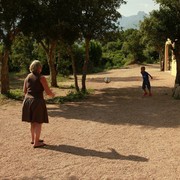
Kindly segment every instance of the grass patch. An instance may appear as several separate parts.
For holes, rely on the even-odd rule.
[[[3,101],[8,99],[7,96],[6,96],[2,94],[0,94],[0,102],[4,102]]]
[[[13,89],[15,90],[11,90],[6,94],[0,94],[0,105],[7,104],[9,102],[11,102],[11,100],[20,101],[24,100],[23,99],[23,92],[19,89]]]
[[[75,102],[80,101],[87,98],[88,95],[93,93],[95,91],[91,90],[88,90],[88,91],[84,93],[80,92],[74,92],[70,91],[66,96],[59,96],[51,99],[45,100],[48,102],[46,103],[53,104],[61,104],[67,102]],[[15,100],[22,101],[24,96],[23,92],[21,91],[23,90],[18,89],[14,89],[12,90],[11,90],[5,95],[0,94],[0,102],[10,99]]]
[[[22,91],[23,90],[17,89],[13,89],[9,91],[6,95],[7,98],[17,100],[23,100],[23,95],[24,95]]]
[[[62,97],[62,96],[57,97],[50,99],[47,100],[47,103],[56,104],[61,104],[67,102],[75,102],[80,101],[87,98],[87,96],[91,93],[88,91],[84,93],[80,92],[70,92],[65,96]]]
[[[85,93],[81,92],[77,92],[76,93],[74,84],[66,85],[60,84],[63,82],[73,81],[73,78],[68,77],[64,77],[60,75],[58,75],[57,78],[57,83],[58,81],[60,85],[58,89],[55,90],[59,91],[57,90],[62,89],[66,92],[69,91],[66,96],[58,96],[54,98],[46,100],[48,104],[49,103],[53,104],[69,102],[74,102],[82,100],[86,98],[88,98],[86,97],[94,91],[90,90],[89,90]],[[24,79],[26,76],[25,72],[20,72],[18,73],[10,73],[10,88],[11,90],[5,95],[0,94],[0,104],[4,103],[5,101],[12,100],[22,101],[24,98],[24,94],[22,90]],[[47,79],[49,83],[49,76],[47,76]]]
[[[69,81],[70,78],[69,77],[65,77],[61,75],[57,75],[57,82],[65,82]]]

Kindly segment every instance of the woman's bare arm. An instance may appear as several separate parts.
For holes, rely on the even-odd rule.
[[[27,92],[26,79],[24,80],[23,91],[25,95]]]
[[[55,95],[49,87],[46,79],[44,76],[41,76],[40,81],[42,84],[47,95],[51,96],[52,97],[56,96]]]

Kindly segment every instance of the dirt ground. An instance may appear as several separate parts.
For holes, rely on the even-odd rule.
[[[42,133],[42,137],[49,146],[42,148],[34,149],[30,142],[30,131],[29,124],[21,121],[21,102],[9,102],[0,106],[0,179],[3,180],[176,180],[180,179],[180,101],[172,98],[172,89],[174,82],[174,77],[168,72],[161,72],[158,65],[147,65],[146,70],[153,76],[153,80],[151,80],[153,97],[142,97],[140,68],[137,64],[129,67],[87,76],[87,87],[96,91],[87,99],[79,102],[57,105],[47,104],[50,122],[51,123],[43,125]],[[104,77],[111,77],[111,82],[107,84],[103,81]]]

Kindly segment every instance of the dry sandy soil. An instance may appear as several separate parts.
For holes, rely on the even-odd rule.
[[[21,123],[21,102],[9,102],[0,106],[0,179],[3,180],[91,180],[175,180],[180,179],[180,101],[175,100],[171,97],[174,78],[169,72],[160,72],[158,65],[150,65],[146,66],[146,70],[154,77],[151,81],[153,94],[153,97],[142,97],[140,68],[138,65],[122,69],[113,70],[103,73],[88,76],[87,81],[87,88],[95,89],[95,93],[82,102],[66,103],[62,105],[57,105],[47,104],[50,122],[50,124],[43,124],[42,137],[49,146],[42,148],[34,149],[30,142],[30,136],[29,123]],[[108,85],[102,81],[104,77],[110,77],[111,81]]]

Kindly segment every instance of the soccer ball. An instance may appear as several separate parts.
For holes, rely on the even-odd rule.
[[[110,81],[111,81],[109,77],[105,77],[104,80],[105,83],[110,83]]]

